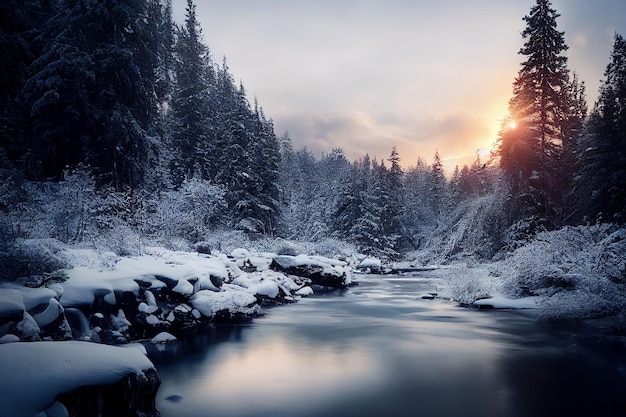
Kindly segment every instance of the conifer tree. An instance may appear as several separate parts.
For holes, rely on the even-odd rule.
[[[605,70],[605,79],[600,88],[599,97],[591,114],[586,133],[581,139],[577,147],[577,171],[573,182],[572,193],[573,207],[572,220],[577,223],[584,219],[591,222],[600,221],[626,223],[626,42],[621,35],[615,34],[613,48],[610,61]]]
[[[526,57],[513,84],[513,96],[509,103],[509,113],[514,124],[504,124],[499,136],[498,154],[501,166],[512,185],[514,200],[512,218],[530,217],[541,223],[555,226],[559,221],[558,214],[562,204],[566,173],[562,164],[563,148],[571,142],[576,132],[574,120],[577,116],[571,112],[571,85],[565,52],[568,48],[564,39],[564,32],[557,30],[557,19],[559,15],[548,0],[538,0],[524,19],[527,25],[522,34],[525,42],[519,53]]]
[[[146,19],[147,5],[146,0],[126,0],[114,2],[77,2],[64,0],[56,3],[53,17],[48,22],[40,39],[43,44],[42,55],[31,65],[32,74],[21,93],[22,98],[29,108],[31,146],[27,168],[31,177],[61,179],[66,168],[82,164],[90,166],[94,170],[99,184],[111,184],[117,188],[128,186],[135,187],[142,183],[145,171],[146,137],[153,129],[156,107],[154,97],[156,56],[151,47],[156,36],[155,27]]]
[[[185,180],[195,176],[199,178],[210,179],[205,170],[215,161],[208,161],[204,158],[210,153],[206,151],[211,139],[209,132],[210,115],[211,109],[209,105],[209,86],[207,78],[207,66],[211,66],[208,48],[202,42],[200,25],[196,16],[196,6],[192,0],[187,0],[186,17],[185,24],[177,30],[176,39],[174,47],[175,67],[175,83],[172,101],[172,127],[171,140],[174,152],[171,168],[174,184],[179,185]]]

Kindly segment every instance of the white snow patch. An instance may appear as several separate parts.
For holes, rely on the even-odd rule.
[[[154,305],[149,305],[144,302],[141,302],[138,307],[138,311],[147,314],[151,314],[157,311],[158,310],[158,306]]]
[[[86,342],[68,341],[59,342],[9,343],[0,345],[0,393],[2,393],[2,403],[0,407],[0,417],[33,416],[50,406],[59,394],[69,392],[83,386],[112,384],[130,375],[143,373],[143,371],[154,368],[142,349],[132,348],[125,348]]]
[[[299,296],[309,296],[314,294],[314,293],[313,289],[309,286],[305,286],[296,291],[295,294]]]
[[[177,340],[177,338],[171,334],[167,332],[161,332],[155,336],[151,339],[151,343],[157,344],[158,343],[165,343],[175,341]]]
[[[497,309],[533,309],[538,307],[541,299],[540,297],[527,297],[515,299],[508,298],[500,294],[495,294],[489,298],[477,300],[473,304],[480,307],[491,307]]]
[[[246,259],[250,257],[250,254],[248,250],[242,248],[238,248],[231,251],[231,256],[236,259]]]
[[[219,292],[204,290],[193,295],[190,299],[191,303],[199,312],[208,317],[213,317],[217,312],[226,310],[232,313],[254,314],[260,312],[260,308],[256,303],[256,297],[244,290],[235,290]],[[238,288],[235,285],[231,288]]]
[[[123,310],[119,308],[118,312],[117,316],[116,316],[112,314],[110,315],[111,319],[111,323],[114,328],[119,331],[125,331],[131,324],[127,319]]]
[[[61,304],[54,298],[49,299],[48,307],[42,312],[38,314],[33,315],[34,319],[40,327],[44,327],[56,320],[59,316],[64,310]]]
[[[358,266],[358,269],[368,269],[378,271],[382,271],[382,263],[380,259],[372,257],[367,257],[360,262]]]
[[[248,289],[255,294],[263,295],[272,298],[276,298],[279,293],[279,288],[276,282],[271,280],[265,280],[253,285]]]
[[[40,328],[37,323],[32,316],[28,312],[24,312],[23,320],[19,322],[16,326],[21,335],[22,339],[37,339]]]
[[[177,285],[173,288],[173,291],[182,295],[188,296],[192,294],[194,290],[194,286],[188,281],[184,279],[180,279],[182,280],[179,280]]]
[[[22,294],[19,290],[11,288],[6,288],[2,287],[4,288],[0,288],[0,317],[5,317],[19,315],[23,313],[25,309],[24,302]]]
[[[7,334],[1,337],[0,338],[0,344],[11,343],[19,342],[20,340],[21,339],[17,336],[13,334]]]

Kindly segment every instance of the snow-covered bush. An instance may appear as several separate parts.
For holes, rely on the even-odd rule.
[[[434,263],[438,264],[445,263],[453,259],[482,258],[480,259],[491,258],[499,248],[501,237],[505,228],[506,187],[504,183],[497,182],[490,192],[463,199],[451,210],[447,216],[442,216],[436,229],[420,240],[420,248],[409,256],[422,264]]]
[[[567,227],[554,231],[540,233],[528,243],[513,252],[505,259],[492,265],[492,273],[500,278],[508,295],[515,296],[537,295],[545,297],[542,307],[542,314],[547,318],[559,318],[571,316],[585,317],[598,316],[613,313],[623,308],[626,303],[625,286],[626,280],[626,229],[607,224],[591,226]]]
[[[224,198],[225,194],[225,188],[211,184],[207,181],[193,178],[184,182],[179,190],[172,190],[161,193],[158,197],[151,198],[145,205],[139,223],[140,228],[155,241],[165,244],[176,238],[182,238],[192,242],[204,240],[214,231],[221,221],[221,217],[226,207]]]

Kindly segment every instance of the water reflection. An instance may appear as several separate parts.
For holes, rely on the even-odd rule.
[[[270,310],[266,317],[244,325],[214,328],[209,334],[178,344],[154,357],[163,381],[157,402],[163,417],[208,416],[273,416],[278,417],[363,416],[549,416],[626,415],[622,393],[626,392],[625,377],[611,361],[604,358],[591,358],[575,344],[569,333],[542,328],[532,320],[517,313],[468,310],[440,300],[422,300],[419,294],[434,290],[430,281],[421,279],[398,279],[386,280],[367,278],[364,284],[340,296],[326,295],[306,299],[297,304]],[[168,401],[174,395],[179,401]]]

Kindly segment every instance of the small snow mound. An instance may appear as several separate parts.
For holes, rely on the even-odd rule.
[[[276,298],[279,293],[279,288],[276,282],[271,280],[264,280],[258,284],[252,285],[249,289],[256,294],[266,296],[270,298]]]
[[[539,297],[527,297],[516,299],[512,299],[499,295],[495,295],[490,298],[477,300],[473,304],[476,306],[484,308],[505,309],[530,309],[537,308],[539,304]]]
[[[206,317],[212,317],[217,313],[221,311],[228,311],[232,313],[254,314],[259,312],[258,304],[256,306],[256,297],[245,290],[239,291],[233,291],[215,292],[207,290],[203,290],[193,295],[190,300],[193,306]]]
[[[20,341],[20,338],[17,336],[13,334],[7,334],[1,337],[0,338],[0,344],[2,344],[18,342]]]
[[[359,265],[358,265],[357,269],[362,270],[368,270],[369,272],[380,273],[382,272],[382,263],[380,259],[372,257],[368,257],[364,259],[363,259]]]
[[[151,339],[151,343],[155,344],[172,342],[177,340],[177,338],[173,335],[167,332],[161,332],[155,336]]]
[[[130,321],[128,321],[124,312],[122,309],[119,309],[117,316],[111,314],[111,323],[114,328],[121,331],[124,331],[131,325]]]
[[[178,284],[171,290],[182,295],[190,296],[192,293],[193,295],[194,287],[189,281],[182,279],[178,281]]]
[[[234,249],[231,253],[231,256],[237,259],[246,259],[250,257],[250,254],[248,250],[241,248],[236,248],[238,249]]]
[[[307,296],[313,295],[314,293],[313,289],[309,286],[305,286],[295,292],[296,295],[302,296],[306,297]]]
[[[143,313],[150,314],[151,314],[157,311],[158,310],[158,306],[154,305],[149,305],[143,302],[141,302],[138,307],[138,311]]]

